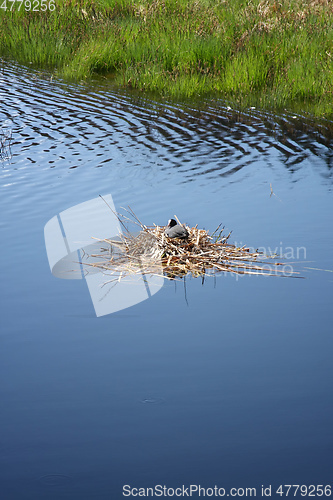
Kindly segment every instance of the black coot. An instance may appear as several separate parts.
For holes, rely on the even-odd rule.
[[[172,219],[168,220],[168,224],[165,229],[165,233],[167,237],[174,238],[179,238],[184,239],[188,237],[189,235],[187,231],[182,225],[178,224],[177,224],[176,220]]]

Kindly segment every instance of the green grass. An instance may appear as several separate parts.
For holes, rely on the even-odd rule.
[[[175,0],[108,0],[74,1],[55,0],[55,9],[51,12],[30,12],[24,10],[24,3],[18,13],[18,4],[14,4],[12,11],[0,9],[0,55],[35,67],[51,69],[55,76],[68,79],[87,79],[96,74],[112,75],[115,84],[178,99],[209,96],[220,97],[235,101],[240,106],[257,106],[278,110],[286,108],[303,110],[317,117],[333,119],[333,10],[330,0],[249,0],[199,0],[195,1]]]

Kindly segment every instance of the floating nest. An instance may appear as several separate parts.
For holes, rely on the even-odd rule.
[[[250,274],[272,276],[294,275],[299,273],[291,272],[289,265],[287,275],[285,271],[285,263],[275,261],[276,256],[267,257],[259,251],[252,251],[245,246],[238,247],[228,242],[231,234],[224,235],[221,225],[210,235],[207,230],[183,225],[190,235],[185,239],[170,238],[165,235],[165,226],[146,226],[137,218],[133,211],[128,209],[130,217],[120,214],[116,214],[124,230],[117,238],[100,240],[103,244],[107,244],[100,253],[91,255],[95,260],[87,265],[97,268],[112,276],[112,280],[119,280],[130,275],[137,274],[162,276],[169,279],[177,279],[190,275],[197,277],[213,276],[223,273],[233,273],[239,275]],[[134,223],[136,227],[136,232],[129,232],[128,223]]]

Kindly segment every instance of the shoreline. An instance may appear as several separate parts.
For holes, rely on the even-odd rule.
[[[50,0],[44,4],[45,11],[18,10],[19,2],[15,3],[12,11],[1,9],[0,56],[40,69],[50,70],[54,78],[76,81],[88,80],[95,75],[106,75],[118,88],[130,88],[171,99],[214,98],[228,100],[241,108],[252,107],[279,112],[287,109],[327,120],[333,120],[333,9],[328,0],[315,0],[310,3],[303,0],[265,1],[253,0],[249,2],[238,0],[185,2],[181,0],[152,1],[104,0],[87,2],[59,1]]]

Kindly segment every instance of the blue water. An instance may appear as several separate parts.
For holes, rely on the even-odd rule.
[[[214,101],[193,105],[154,101],[143,96],[119,92],[100,82],[77,86],[49,80],[48,76],[5,63],[0,74],[0,125],[12,134],[10,150],[1,163],[1,369],[0,476],[2,496],[5,500],[74,499],[123,499],[123,486],[152,488],[156,485],[237,488],[255,487],[260,498],[262,486],[272,485],[272,498],[280,484],[329,484],[332,478],[332,293],[333,289],[332,172],[332,143],[323,135],[303,126],[302,118],[289,115],[276,117],[254,110],[242,114]],[[288,260],[304,279],[226,275],[211,279],[168,282],[150,299],[116,313],[97,318],[84,280],[60,280],[51,275],[45,248],[43,230],[46,222],[59,212],[105,193],[110,193],[117,208],[131,206],[145,224],[164,224],[175,214],[186,223],[212,230],[221,222],[232,235],[232,242],[294,254]]]

